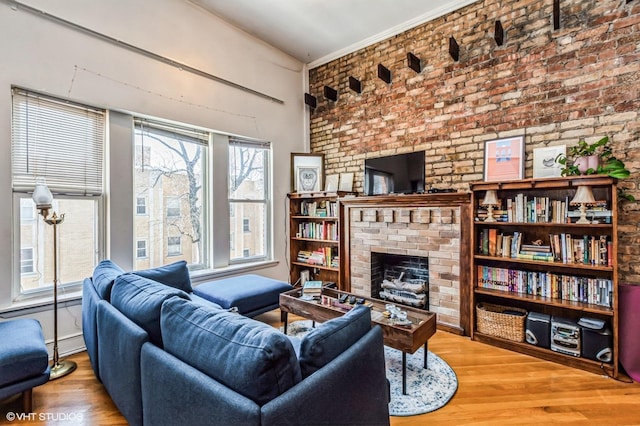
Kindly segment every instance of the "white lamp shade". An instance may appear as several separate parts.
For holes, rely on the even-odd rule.
[[[38,209],[41,206],[45,206],[50,207],[52,203],[53,199],[52,193],[47,186],[44,178],[36,178],[36,183],[35,188],[33,192],[32,198]]]
[[[487,190],[485,194],[485,196],[481,203],[483,205],[493,205],[491,206],[499,205],[500,203],[497,197],[497,194],[495,190]]]
[[[590,186],[578,186],[576,193],[570,203],[571,204],[592,203],[596,202]]]

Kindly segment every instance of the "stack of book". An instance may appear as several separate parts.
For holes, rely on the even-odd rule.
[[[307,297],[320,297],[322,290],[322,281],[316,280],[311,280],[305,282],[303,286],[303,295]]]
[[[530,260],[545,261],[554,262],[554,255],[552,252],[550,245],[532,244],[522,244],[520,252],[517,254],[517,258]]]

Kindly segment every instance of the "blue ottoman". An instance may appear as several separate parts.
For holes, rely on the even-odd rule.
[[[48,359],[48,352],[44,340],[40,323],[34,319],[19,319],[0,322],[0,375],[0,400],[19,393],[23,393],[24,412],[32,412],[32,388],[45,383],[49,380],[50,369]]]
[[[249,274],[208,282],[195,286],[193,290],[194,294],[217,304],[226,309],[236,307],[239,313],[250,318],[279,307],[279,294],[294,288],[285,282],[253,274]]]

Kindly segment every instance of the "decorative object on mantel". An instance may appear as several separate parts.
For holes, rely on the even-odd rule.
[[[500,202],[497,197],[497,194],[495,190],[487,190],[484,198],[480,204],[487,207],[487,216],[484,221],[487,222],[495,222],[495,218],[493,216],[493,212],[494,206],[499,206]]]
[[[591,223],[586,217],[586,205],[588,204],[595,203],[595,199],[590,186],[586,186],[580,185],[577,189],[576,193],[570,203],[572,205],[579,205],[580,217],[576,223],[579,224],[587,224]]]
[[[338,191],[339,181],[339,174],[331,174],[326,176],[325,183],[325,192],[334,192]]]
[[[49,215],[52,208],[53,198],[52,194],[46,184],[44,178],[36,178],[35,188],[32,197],[37,209],[42,216],[44,222],[53,227],[53,300],[54,322],[53,361],[50,373],[50,380],[54,380],[67,375],[74,371],[77,366],[75,362],[67,360],[60,361],[58,347],[58,300],[57,296],[58,284],[58,263],[57,226],[63,222],[64,218],[64,214],[58,216],[56,212]]]
[[[429,351],[427,363],[428,369],[423,369],[424,348],[422,347],[406,358],[407,394],[403,396],[402,389],[402,352],[385,346],[385,354],[387,377],[390,383],[391,399],[389,406],[389,415],[394,416],[410,416],[422,414],[434,411],[445,406],[456,393],[458,386],[457,376],[452,368],[440,357]],[[312,320],[301,320],[288,324],[288,335],[302,337],[312,329]]]
[[[340,173],[339,185],[338,190],[340,191],[351,192],[353,191],[353,187],[354,173],[352,172],[342,172],[344,173]]]

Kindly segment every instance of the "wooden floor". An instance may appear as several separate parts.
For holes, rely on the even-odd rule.
[[[465,337],[438,331],[429,342],[429,349],[449,363],[456,373],[459,381],[457,393],[445,407],[432,413],[416,416],[391,418],[391,425],[525,425],[532,424],[545,425],[557,423],[577,425],[640,425],[640,384],[623,382],[472,341]],[[9,422],[5,419],[21,405],[19,400],[3,405],[0,424],[39,425],[45,424],[110,425],[126,425],[125,421],[93,374],[86,352],[67,357],[78,363],[78,370],[67,376],[34,389],[34,413],[25,420]],[[279,311],[273,311],[258,318],[275,326],[281,325]]]

